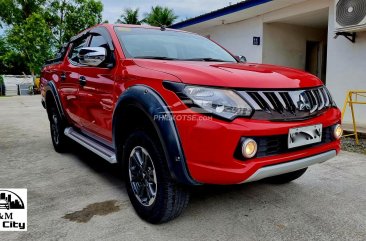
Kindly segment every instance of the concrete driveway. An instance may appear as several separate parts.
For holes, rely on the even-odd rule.
[[[234,186],[214,187],[210,186],[195,188],[188,208],[181,217],[169,223],[157,226],[142,221],[136,216],[128,198],[124,185],[116,168],[80,147],[76,145],[69,153],[62,155],[54,152],[51,142],[47,117],[41,105],[39,96],[32,97],[0,97],[0,188],[28,188],[28,232],[1,232],[1,240],[163,240],[317,240],[366,240],[366,156],[352,153],[344,152],[336,158],[323,164],[312,167],[302,178],[292,183],[280,186],[261,183],[256,183]]]

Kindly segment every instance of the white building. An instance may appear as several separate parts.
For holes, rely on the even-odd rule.
[[[223,46],[236,55],[244,55],[249,62],[266,63],[281,65],[297,68],[310,72],[322,79],[332,93],[337,105],[341,108],[348,90],[366,90],[366,0],[247,0],[173,25],[172,28],[195,32],[209,37]],[[341,10],[339,16],[342,21],[347,21],[351,24],[358,23],[355,44],[344,36],[339,36],[335,40],[336,32],[341,31],[336,26],[336,7]],[[357,122],[362,125],[366,125],[366,106],[358,106],[355,108]],[[351,123],[351,116],[348,111],[345,118],[344,123]]]

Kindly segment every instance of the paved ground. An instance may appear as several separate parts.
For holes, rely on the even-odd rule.
[[[68,154],[60,155],[53,151],[49,133],[47,117],[41,106],[39,97],[12,97],[0,99],[0,188],[28,188],[28,233],[13,232],[1,233],[1,240],[170,240],[331,240],[366,240],[366,156],[345,152],[332,161],[312,167],[301,179],[290,184],[280,186],[257,183],[226,187],[206,187],[194,189],[192,199],[188,208],[181,217],[170,223],[158,226],[145,223],[136,216],[129,202],[124,185],[116,168],[77,146]]]

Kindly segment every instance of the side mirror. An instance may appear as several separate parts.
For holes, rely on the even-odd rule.
[[[238,62],[242,63],[246,63],[247,61],[246,57],[241,55],[236,56],[234,57],[236,58]]]
[[[105,61],[105,60],[107,56],[107,51],[105,48],[101,47],[83,47],[85,48],[81,48],[78,55],[79,61],[81,64],[94,67],[98,66]]]

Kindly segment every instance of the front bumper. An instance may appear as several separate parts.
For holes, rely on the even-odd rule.
[[[294,166],[286,166],[290,169],[284,172],[291,172],[297,165],[297,161],[311,159],[316,161],[314,162],[319,164],[317,156],[323,153],[332,153],[332,155],[326,155],[326,160],[337,154],[340,150],[340,141],[336,140],[312,146],[306,146],[300,149],[296,149],[274,155],[264,156],[246,160],[240,160],[235,157],[235,152],[239,142],[242,137],[268,137],[280,135],[287,135],[290,128],[322,124],[324,128],[340,123],[341,116],[340,111],[336,108],[331,108],[321,115],[311,119],[293,122],[275,122],[240,118],[231,122],[227,122],[215,119],[193,118],[189,121],[176,121],[190,175],[196,181],[200,183],[213,184],[237,184],[261,179],[262,177],[256,172],[267,173],[268,167],[293,162]],[[312,161],[302,161],[301,169],[313,164]],[[265,177],[269,177],[266,173]],[[278,170],[281,170],[281,165]]]

